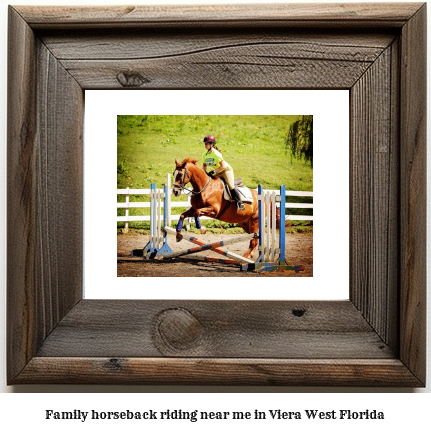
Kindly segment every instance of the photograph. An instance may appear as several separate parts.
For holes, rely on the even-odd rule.
[[[124,277],[169,276],[179,277],[264,276],[313,276],[313,115],[230,115],[117,115],[117,208],[117,276]]]

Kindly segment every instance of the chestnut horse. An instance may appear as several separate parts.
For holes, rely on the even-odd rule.
[[[212,178],[200,167],[196,165],[197,159],[186,158],[180,163],[177,159],[175,160],[176,168],[174,175],[174,182],[172,192],[177,198],[185,188],[186,183],[191,183],[193,189],[191,192],[191,205],[193,206],[181,215],[177,228],[177,242],[182,239],[181,233],[183,222],[186,217],[195,217],[197,228],[201,228],[198,218],[201,216],[205,216],[226,222],[239,224],[244,231],[249,234],[258,232],[259,228],[259,222],[257,192],[252,189],[253,203],[245,203],[246,210],[240,211],[237,207],[236,202],[231,202],[224,199],[223,194],[223,184],[221,178]],[[257,249],[258,239],[251,239],[247,252],[244,255],[245,258],[251,258]],[[200,232],[205,233],[205,228],[202,228]]]

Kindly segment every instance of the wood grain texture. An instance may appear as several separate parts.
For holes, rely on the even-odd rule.
[[[271,358],[369,358],[391,358],[394,354],[363,318],[362,314],[349,302],[317,302],[183,301],[106,301],[84,300],[73,309],[47,338],[38,353],[39,356],[58,357],[118,356],[135,357],[156,357],[162,355],[186,357]],[[167,331],[161,327],[159,316],[168,312],[180,312],[177,320],[171,319],[170,338],[166,338]],[[185,337],[185,314],[191,317],[192,338]]]
[[[199,28],[174,31],[164,30],[112,30],[107,34],[104,30],[78,31],[70,30],[59,35],[54,34],[50,31],[37,31],[41,40],[58,60],[147,60],[189,55],[228,48],[247,46],[261,47],[261,56],[264,57],[266,46],[272,44],[284,45],[280,49],[283,58],[311,58],[324,60],[353,61],[364,61],[373,62],[377,57],[396,37],[396,32],[392,29],[359,33],[348,29],[334,33],[330,30],[291,30],[287,28],[274,29],[270,31],[263,29],[240,29],[231,28],[214,32],[209,32]]]
[[[19,12],[28,23],[35,29],[58,28],[64,28],[69,26],[74,28],[127,27],[164,27],[173,28],[203,25],[207,26],[214,24],[219,28],[224,26],[235,27],[277,26],[318,27],[339,27],[365,26],[376,27],[376,21],[380,27],[401,27],[417,10],[421,3],[391,3],[387,4],[370,2],[357,4],[306,4],[302,3],[278,4],[224,5],[139,6],[101,7],[54,7],[42,8],[29,6],[25,7],[19,7]]]
[[[32,31],[14,11],[10,9],[9,39],[11,43],[9,51],[9,82],[8,116],[11,120],[8,130],[8,254],[7,260],[8,276],[8,367],[11,374],[16,375],[32,357],[50,332],[81,297],[82,289],[82,174],[83,92],[76,82],[38,40],[33,37]]]
[[[83,263],[83,116],[84,92],[73,78],[43,44],[39,42],[37,46],[38,95],[38,130],[36,167],[37,171],[36,183],[38,207],[36,225],[36,248],[35,289],[44,295],[38,297],[38,309],[44,321],[44,338],[81,297],[82,293]],[[60,290],[64,286],[68,286],[67,290]]]
[[[391,288],[398,284],[397,246],[398,242],[398,220],[396,206],[398,199],[398,174],[393,168],[397,166],[399,155],[399,146],[394,119],[398,118],[399,105],[393,101],[397,91],[392,89],[393,64],[398,62],[397,49],[390,45],[378,58],[351,90],[351,144],[350,181],[351,185],[350,222],[350,273],[351,277],[350,298],[384,341],[388,341],[389,329],[397,327],[397,315],[396,302],[391,299],[398,294]],[[391,339],[395,344],[394,334]],[[392,348],[397,349],[394,343]]]
[[[401,77],[401,116],[402,120],[401,137],[402,142],[400,159],[401,167],[400,214],[401,222],[400,245],[400,268],[401,324],[400,331],[401,359],[406,362],[419,379],[424,380],[426,367],[425,356],[419,355],[426,340],[426,197],[426,120],[426,93],[425,89],[426,75],[426,5],[404,26],[401,41],[401,60],[403,73]]]
[[[394,31],[368,35],[348,33],[335,36],[330,32],[317,34],[308,32],[300,34],[279,31],[271,33],[255,30],[241,33],[220,31],[208,38],[208,32],[202,33],[195,30],[174,33],[158,32],[141,32],[133,36],[120,34],[110,36],[109,53],[104,40],[96,33],[54,40],[51,36],[42,36],[42,40],[52,52],[57,54],[62,64],[85,89],[112,88],[264,88],[307,88],[311,81],[316,88],[351,88],[395,38]]]
[[[418,387],[423,384],[415,378],[404,364],[398,360],[347,360],[327,359],[323,360],[255,359],[238,359],[162,358],[75,358],[71,359],[59,358],[44,358],[34,357],[23,372],[17,379],[16,383],[41,383],[124,384],[225,385],[306,386],[343,386],[350,387],[354,385],[366,387]]]
[[[33,275],[35,271],[35,246],[34,215],[38,207],[35,186],[36,173],[35,169],[36,149],[36,107],[35,38],[28,26],[13,9],[9,9],[8,50],[8,120],[7,137],[8,141],[7,152],[7,186],[7,228],[8,232],[7,243],[7,288],[8,292],[7,303],[8,333],[7,345],[8,365],[8,376],[16,376],[36,353],[37,339],[35,335],[34,318],[36,313],[35,294],[33,287]]]
[[[10,7],[9,24],[8,121],[8,383],[136,383],[304,385],[423,386],[425,382],[425,178],[425,4],[359,4],[187,7],[125,7],[103,8]],[[350,184],[351,233],[350,300],[345,302],[321,302],[95,301],[82,300],[82,142],[84,90],[93,88],[113,89],[126,88],[266,88],[349,89],[351,97]],[[108,37],[100,30],[109,28]]]

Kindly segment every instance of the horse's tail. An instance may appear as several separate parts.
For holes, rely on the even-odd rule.
[[[280,207],[276,207],[276,229],[280,229]]]

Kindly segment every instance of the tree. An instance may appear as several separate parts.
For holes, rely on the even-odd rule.
[[[299,159],[303,158],[313,166],[313,115],[303,115],[301,119],[293,123],[288,130],[285,141],[286,150],[289,149],[292,156]]]

